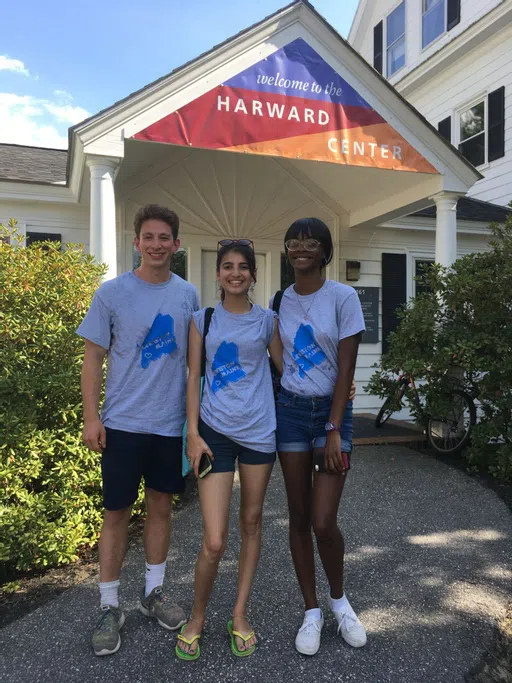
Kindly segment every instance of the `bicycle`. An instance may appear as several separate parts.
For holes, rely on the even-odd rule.
[[[434,417],[422,406],[418,390],[412,372],[399,375],[396,391],[385,400],[375,420],[375,426],[380,429],[389,419],[393,413],[402,409],[402,402],[407,391],[409,400],[414,400],[418,415],[422,416],[425,432],[429,443],[434,450],[443,454],[455,454],[459,452],[469,443],[472,429],[476,422],[476,410],[474,402],[471,396],[460,388],[452,388],[443,390],[442,400],[444,404],[441,417]]]

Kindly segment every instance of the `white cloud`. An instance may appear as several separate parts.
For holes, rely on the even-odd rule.
[[[74,99],[72,95],[66,91],[61,89],[57,89],[53,91],[53,93],[56,98],[61,101],[70,102]]]
[[[44,105],[46,109],[58,122],[74,125],[89,117],[90,114],[84,109],[80,107],[69,105],[60,105],[49,102],[45,102]]]
[[[0,55],[0,71],[4,70],[13,72],[21,74],[28,77],[30,75],[29,71],[25,67],[24,63],[20,60],[12,58],[10,58],[6,55]]]
[[[60,104],[51,101],[30,96],[22,96],[12,93],[0,93],[0,142],[27,145],[57,148],[68,148],[67,127],[81,121],[90,115],[84,108]]]

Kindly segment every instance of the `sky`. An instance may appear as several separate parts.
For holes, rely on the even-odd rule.
[[[169,0],[76,0],[13,0],[2,4],[2,29],[0,33],[0,142],[67,149],[67,131],[69,127],[134,92],[288,4],[287,0]],[[359,0],[313,0],[312,4],[345,38],[348,34]]]

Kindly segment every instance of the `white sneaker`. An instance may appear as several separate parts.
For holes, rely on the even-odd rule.
[[[347,643],[353,647],[363,647],[367,642],[367,637],[365,629],[347,600],[346,606],[340,611],[334,611],[334,614],[338,623],[338,634],[340,634]]]
[[[321,631],[324,624],[324,619],[322,615],[320,619],[313,618],[305,615],[303,623],[298,632],[295,641],[295,647],[299,653],[307,655],[314,655],[318,652],[320,645]]]

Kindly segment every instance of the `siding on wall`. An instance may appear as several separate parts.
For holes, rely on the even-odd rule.
[[[512,199],[512,89],[512,68],[510,64],[509,47],[512,43],[512,25],[501,31],[479,48],[451,65],[440,74],[417,90],[408,94],[408,100],[434,125],[448,116],[452,116],[453,126],[459,125],[456,110],[483,94],[491,92],[502,86],[505,86],[505,156],[480,169],[485,177],[474,185],[467,195],[482,200],[505,205]],[[452,141],[456,140],[457,136],[452,136]]]
[[[57,233],[61,235],[63,243],[68,242],[82,243],[88,247],[89,237],[89,212],[88,207],[58,204],[29,202],[24,203],[5,200],[0,200],[0,222],[6,221],[10,218],[15,218],[19,224],[25,227],[26,232],[47,233]]]
[[[435,231],[411,230],[397,230],[378,228],[374,231],[360,230],[356,229],[343,233],[341,238],[340,261],[340,281],[353,286],[379,287],[379,335],[382,340],[382,285],[381,281],[382,269],[382,252],[395,253],[417,253],[427,257],[434,257],[435,249]],[[365,385],[375,370],[371,366],[379,362],[382,350],[382,344],[360,344],[355,377],[357,392],[354,406],[355,412],[364,412],[377,413],[383,401],[377,396],[367,394],[364,390]],[[488,250],[487,238],[482,235],[473,235],[460,234],[458,238],[458,256],[476,251]],[[346,260],[357,260],[361,262],[361,272],[359,282],[346,282],[345,277]],[[408,419],[409,415],[408,411],[403,411],[399,418]],[[408,272],[409,282],[411,276]]]

